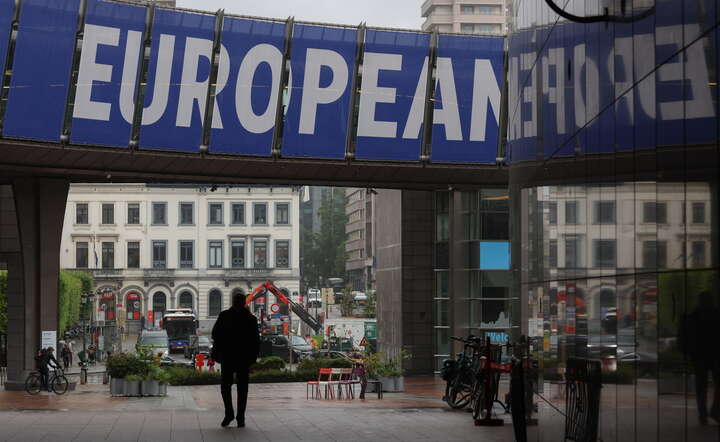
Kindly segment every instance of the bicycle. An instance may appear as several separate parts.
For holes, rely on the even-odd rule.
[[[443,367],[442,374],[443,379],[447,381],[445,392],[444,399],[452,409],[462,409],[468,406],[472,399],[473,391],[476,375],[475,367],[479,365],[480,345],[481,339],[471,335],[466,339],[453,336],[450,338],[464,343],[463,352],[459,353],[456,360],[446,360]]]
[[[58,366],[49,376],[48,381],[48,385],[53,392],[58,395],[62,395],[67,392],[69,386],[69,382],[65,375],[61,367]],[[37,395],[42,389],[42,383],[40,371],[33,371],[27,376],[25,383],[25,390],[32,395]]]

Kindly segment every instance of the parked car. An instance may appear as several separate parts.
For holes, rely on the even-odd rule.
[[[367,296],[364,292],[358,291],[352,291],[350,296],[353,296],[353,300],[359,305],[363,305],[367,303]]]
[[[184,356],[189,359],[194,359],[195,355],[203,353],[201,354],[209,355],[212,349],[213,344],[208,336],[196,335],[190,336],[188,347],[187,345],[184,351]]]
[[[321,308],[322,306],[321,294],[319,289],[314,289],[310,288],[308,292],[307,304],[308,308]]]
[[[164,330],[143,330],[137,341],[137,345],[146,346],[151,348],[153,355],[160,353],[166,357],[169,353],[169,341],[167,332]]]
[[[275,335],[269,334],[260,336],[260,357],[277,356],[287,361],[289,357],[290,350],[288,346],[288,336],[284,335]],[[292,348],[293,358],[292,363],[296,362],[308,356],[312,351],[312,346],[303,338],[299,336],[291,335]]]

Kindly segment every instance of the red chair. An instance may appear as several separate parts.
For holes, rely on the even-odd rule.
[[[320,394],[320,387],[322,384],[325,388],[325,394],[327,399],[328,391],[328,387],[332,379],[332,369],[328,368],[320,368],[317,381],[308,381],[306,385],[306,399],[309,399],[309,395],[310,387],[313,386],[313,399],[317,399]],[[323,380],[323,375],[327,375],[327,378]]]
[[[340,384],[346,388],[347,396],[354,400],[354,386],[361,383],[360,376],[365,374],[364,368],[360,367],[349,369],[345,369],[347,374],[347,378],[345,380],[341,380]]]

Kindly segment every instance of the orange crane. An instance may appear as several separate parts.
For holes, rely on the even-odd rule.
[[[274,295],[278,301],[288,306],[291,311],[298,315],[298,317],[310,327],[317,334],[321,332],[322,326],[318,320],[314,317],[300,304],[293,301],[287,296],[270,281],[266,281],[253,290],[246,298],[246,306],[248,305],[256,299],[266,296],[268,291]]]

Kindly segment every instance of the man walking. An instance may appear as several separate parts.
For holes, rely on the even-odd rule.
[[[259,348],[259,336],[257,319],[245,306],[245,295],[237,292],[233,297],[232,308],[221,312],[212,330],[213,348],[211,357],[221,364],[221,393],[225,410],[225,417],[220,425],[226,427],[236,418],[238,427],[245,427],[245,413],[247,400],[249,377],[249,368],[257,359]],[[237,416],[233,410],[231,389],[235,375],[237,379]]]

